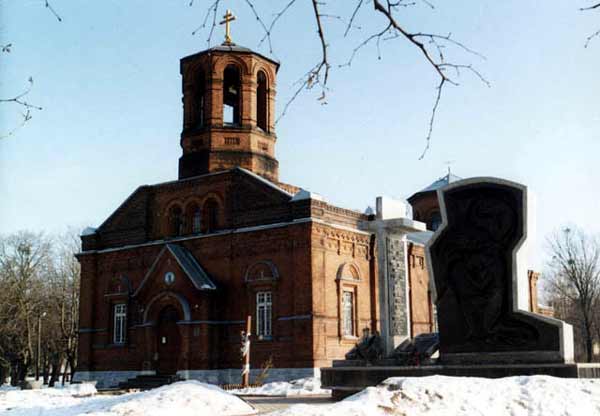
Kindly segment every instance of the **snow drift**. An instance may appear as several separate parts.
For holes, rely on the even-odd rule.
[[[271,415],[284,416],[377,416],[381,415],[442,416],[452,415],[469,416],[493,416],[497,415],[526,416],[583,416],[600,415],[600,380],[584,379],[563,379],[544,376],[512,377],[500,379],[468,378],[437,376],[416,378],[390,378],[377,387],[370,387],[340,402],[325,406],[297,405]]]
[[[215,386],[193,381],[184,381],[145,392],[127,394],[116,396],[105,396],[81,397],[92,393],[89,387],[81,387],[76,385],[63,389],[19,390],[0,392],[0,414],[8,416],[76,416],[82,415],[91,416],[193,416],[201,415],[236,416],[255,414],[254,409],[245,402]]]

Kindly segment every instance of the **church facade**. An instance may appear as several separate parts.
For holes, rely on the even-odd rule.
[[[214,383],[240,382],[240,345],[247,317],[252,317],[251,367],[253,376],[267,360],[272,362],[269,379],[282,380],[314,375],[319,369],[344,356],[364,333],[380,332],[391,339],[390,349],[404,338],[435,330],[434,313],[424,255],[425,225],[379,202],[377,212],[363,213],[331,205],[318,195],[280,181],[275,153],[275,92],[278,63],[248,49],[227,43],[181,59],[183,122],[178,181],[139,186],[98,229],[88,229],[82,236],[82,250],[77,256],[81,265],[80,323],[77,380],[97,380],[99,387],[109,387],[140,374],[172,374]]]

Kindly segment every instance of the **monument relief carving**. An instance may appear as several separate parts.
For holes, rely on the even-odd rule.
[[[500,180],[483,178],[460,181],[438,191],[444,222],[429,244],[429,253],[437,295],[437,306],[440,337],[440,351],[446,360],[459,357],[469,359],[465,354],[500,353],[489,360],[517,361],[521,358],[513,352],[533,353],[526,355],[528,360],[545,361],[563,361],[563,322],[540,317],[530,313],[515,310],[517,289],[527,290],[527,284],[516,286],[518,281],[516,259],[516,254],[526,238],[526,190],[524,186]]]

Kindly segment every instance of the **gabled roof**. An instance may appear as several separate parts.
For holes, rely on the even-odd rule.
[[[196,289],[201,290],[215,290],[216,286],[201,266],[190,252],[182,246],[168,243],[161,251],[154,262],[139,286],[133,296],[135,296],[139,293],[151,276],[159,263],[160,259],[168,252],[174,257],[184,272],[193,284]]]

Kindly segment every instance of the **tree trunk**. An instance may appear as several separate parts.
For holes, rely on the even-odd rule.
[[[68,361],[70,372],[70,374],[69,381],[72,382],[76,371],[77,362],[76,357],[75,355],[71,355],[70,357],[69,355]]]
[[[17,381],[18,385],[19,385],[25,381],[26,379],[29,366],[29,363],[27,363],[22,359],[18,359],[17,372]]]
[[[7,367],[0,365],[0,386],[4,385],[6,381],[8,375],[7,372]]]
[[[60,370],[61,364],[60,360],[59,360],[55,358],[52,362],[52,369],[50,381],[50,385],[52,388],[59,379],[60,375]]]
[[[64,369],[62,373],[62,385],[64,386],[67,381],[67,373],[69,369],[68,361],[66,361],[64,365]]]
[[[11,386],[15,387],[16,386],[18,385],[18,362],[17,360],[13,360],[11,364],[10,372],[11,382]]]
[[[586,314],[584,314],[584,329],[585,335],[586,357],[586,362],[592,362],[593,354],[593,338],[594,338],[592,330],[591,323]]]

